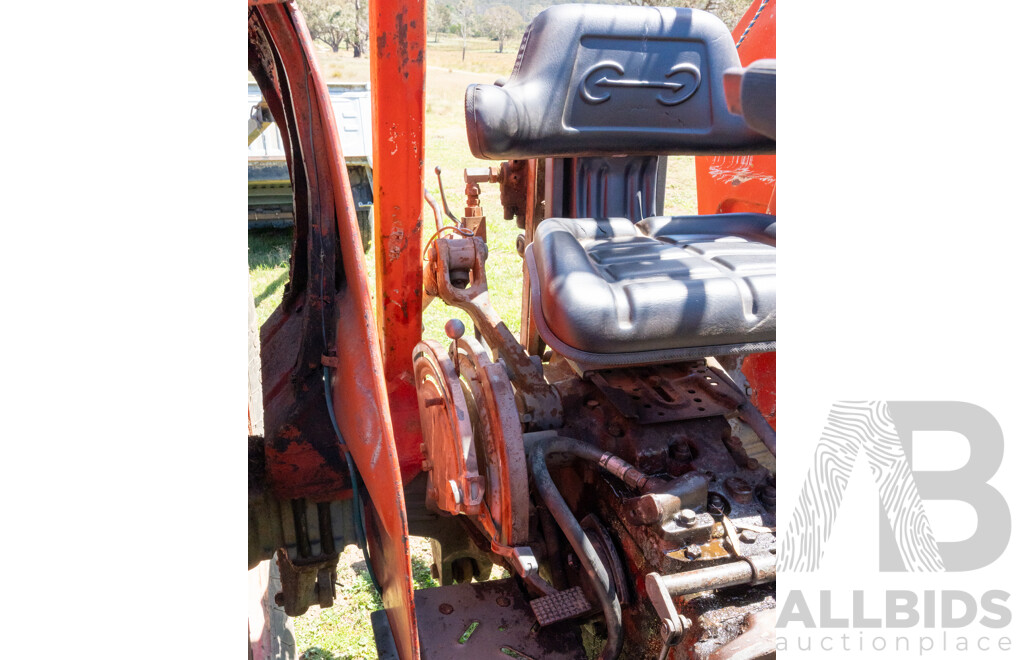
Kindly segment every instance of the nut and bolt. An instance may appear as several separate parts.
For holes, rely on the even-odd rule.
[[[598,407],[599,403],[596,399],[591,399],[586,402],[587,407],[591,408],[592,409]]]
[[[511,601],[509,597],[503,595],[496,598],[496,604],[500,607],[508,607],[511,605]]]
[[[680,526],[689,528],[694,526],[697,522],[697,515],[693,510],[687,509],[683,509],[675,515],[675,522]]]
[[[700,546],[696,545],[691,545],[686,547],[684,551],[684,555],[687,559],[692,560],[699,559],[702,555],[702,550]]]
[[[731,477],[725,480],[725,487],[736,500],[741,503],[747,503],[751,501],[753,496],[753,487],[745,480],[738,477]]]
[[[446,603],[442,603],[439,607],[439,612],[445,615],[449,615],[454,611],[454,607],[450,604]]]

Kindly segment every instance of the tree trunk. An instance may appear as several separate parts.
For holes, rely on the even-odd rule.
[[[499,38],[499,49],[498,54],[503,53],[504,38]]]

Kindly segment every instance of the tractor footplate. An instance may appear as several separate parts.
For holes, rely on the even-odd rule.
[[[469,660],[507,660],[511,657],[523,660],[585,660],[586,656],[576,627],[570,624],[540,626],[513,578],[423,589],[414,591],[422,660],[451,660],[461,658]]]
[[[547,626],[553,623],[577,617],[589,611],[592,607],[585,597],[581,587],[576,587],[532,600],[529,604],[541,626]]]

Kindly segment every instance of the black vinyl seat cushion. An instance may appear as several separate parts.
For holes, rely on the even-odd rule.
[[[674,353],[713,355],[774,349],[776,313],[775,215],[739,213],[708,216],[650,217],[635,225],[625,218],[595,219],[550,218],[540,223],[527,255],[534,295],[533,311],[543,338],[554,348],[571,349],[583,355],[657,353],[670,358]]]

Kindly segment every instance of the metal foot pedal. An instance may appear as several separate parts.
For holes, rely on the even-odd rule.
[[[589,611],[592,607],[585,597],[581,588],[577,586],[569,589],[535,599],[529,603],[537,619],[541,626],[546,626],[550,624],[574,618]]]
[[[536,621],[515,580],[510,579],[468,583],[416,590],[414,594],[422,660],[587,660],[578,628],[573,623],[544,627]]]

